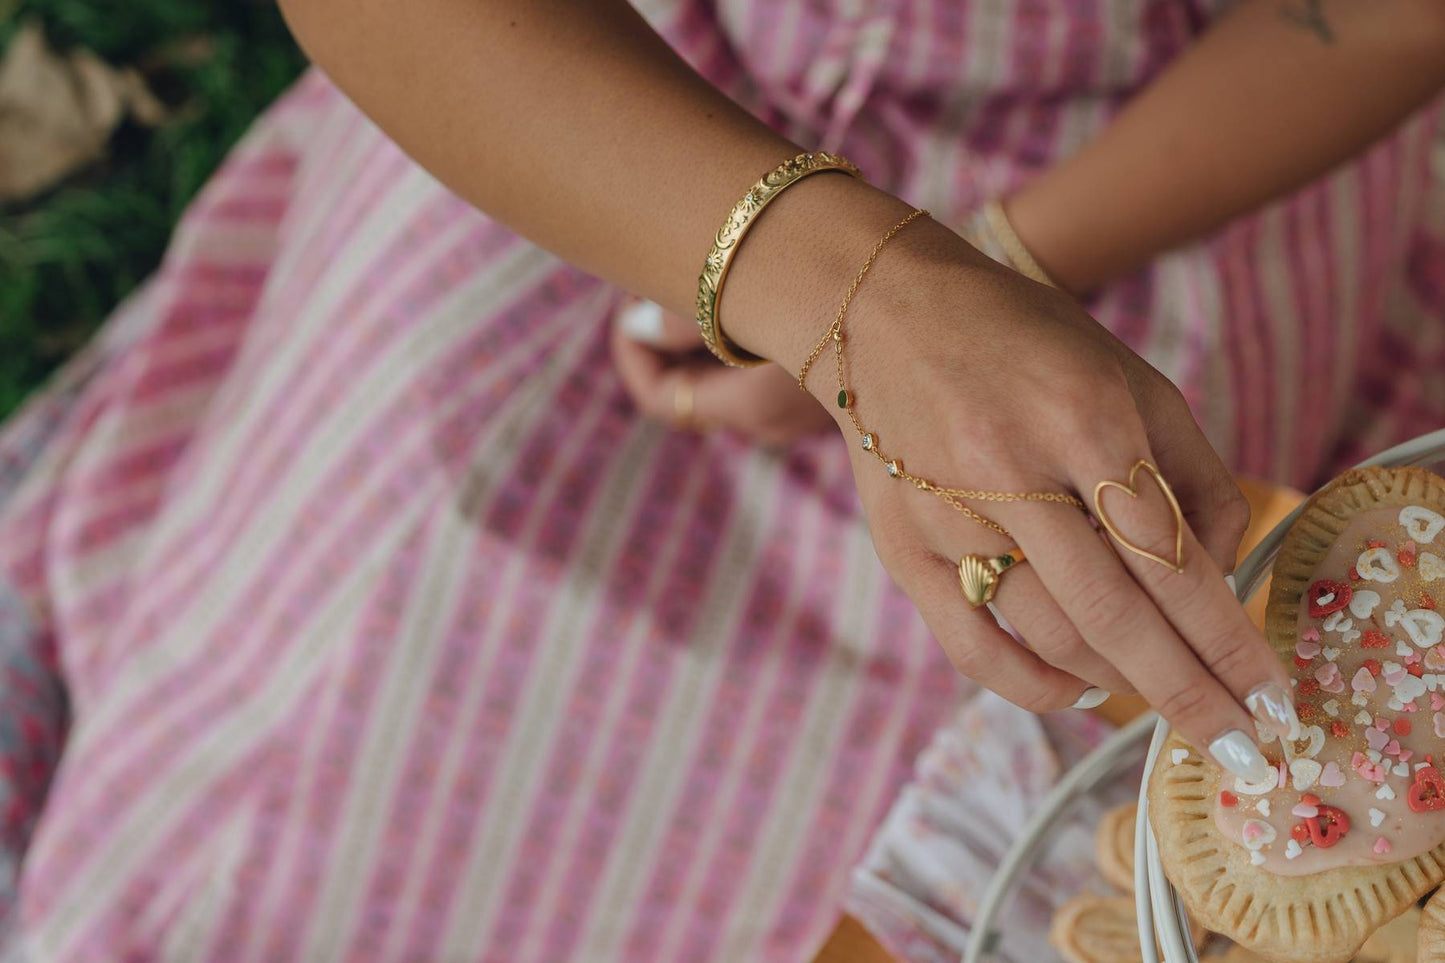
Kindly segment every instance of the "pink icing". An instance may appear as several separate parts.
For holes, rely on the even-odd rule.
[[[1239,799],[1232,808],[1215,804],[1215,823],[1224,835],[1242,847],[1245,822],[1256,820],[1275,829],[1275,840],[1260,847],[1264,869],[1282,876],[1306,875],[1341,866],[1387,863],[1417,855],[1445,841],[1445,810],[1415,813],[1407,803],[1415,768],[1411,759],[1445,758],[1445,643],[1420,651],[1400,624],[1386,627],[1385,615],[1398,600],[1408,609],[1427,607],[1421,600],[1426,589],[1413,565],[1403,563],[1394,583],[1350,578],[1358,557],[1374,541],[1382,541],[1392,557],[1407,547],[1397,508],[1375,510],[1355,517],[1312,574],[1310,581],[1331,580],[1379,594],[1380,602],[1362,619],[1347,607],[1338,614],[1331,630],[1324,627],[1329,618],[1310,618],[1306,605],[1300,605],[1295,655],[1310,665],[1295,672],[1303,681],[1296,696],[1305,725],[1322,727],[1326,741],[1314,760],[1322,766],[1316,783],[1303,791],[1286,778],[1264,796],[1239,792],[1233,777],[1221,772],[1216,790],[1231,790]],[[1319,806],[1335,807],[1348,815],[1352,827],[1335,845],[1324,849],[1305,840],[1294,859],[1287,858],[1292,828],[1304,822],[1304,813]],[[1428,691],[1431,726],[1408,722],[1411,712],[1425,705],[1429,682],[1439,691]],[[1366,648],[1360,644],[1369,631],[1387,636],[1389,645]],[[1282,762],[1279,742],[1262,747],[1273,763]],[[1445,537],[1417,549],[1445,555]],[[1317,657],[1328,648],[1340,650],[1333,661],[1320,664]],[[1444,581],[1430,585],[1445,603]],[[1323,708],[1337,690],[1333,717]],[[1372,825],[1371,809],[1385,814],[1378,826]],[[1269,799],[1268,815],[1259,812],[1260,799]]]

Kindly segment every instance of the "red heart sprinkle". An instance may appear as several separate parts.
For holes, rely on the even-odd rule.
[[[1236,795],[1226,790],[1220,792],[1220,804],[1226,807],[1235,807],[1238,803],[1238,799]]]
[[[1296,667],[1302,670],[1307,669],[1311,664],[1311,660],[1296,656],[1292,659]]]
[[[1351,825],[1349,817],[1341,810],[1333,806],[1318,805],[1318,816],[1306,819],[1310,840],[1319,848],[1330,848],[1348,833]]]
[[[1297,823],[1291,827],[1290,834],[1297,842],[1304,843],[1310,840],[1309,827],[1303,823]]]
[[[1352,567],[1349,573],[1349,577],[1351,581],[1361,581],[1363,577],[1360,574],[1357,569]]]
[[[1386,542],[1382,540],[1372,540],[1367,543],[1367,548],[1372,549],[1386,547]]]
[[[1330,730],[1331,734],[1337,738],[1345,738],[1349,733],[1349,728],[1347,724],[1339,719],[1331,723]]]
[[[1391,640],[1384,633],[1374,630],[1370,630],[1365,632],[1360,643],[1362,648],[1372,649],[1385,648],[1389,646]]]
[[[1393,724],[1393,729],[1396,734],[1400,736],[1407,736],[1411,733],[1412,725],[1409,719],[1401,717],[1395,720]]]
[[[1423,593],[1422,592],[1418,603],[1420,607],[1432,610],[1436,609],[1436,603],[1430,595]]]
[[[1421,664],[1417,662],[1406,666],[1407,673],[1416,677],[1423,677],[1423,668]]]
[[[1321,799],[1316,794],[1310,793],[1306,793],[1301,796],[1301,802],[1306,805],[1317,806],[1321,803]]]
[[[1414,552],[1402,549],[1397,553],[1397,558],[1400,564],[1407,568],[1414,568],[1416,564],[1416,556]]]
[[[1361,664],[1374,676],[1380,676],[1382,669],[1382,665],[1378,660],[1372,659],[1367,659]]]
[[[1307,593],[1309,615],[1314,618],[1321,618],[1347,607],[1354,591],[1348,584],[1327,579],[1317,581],[1309,586]],[[1321,604],[1318,599],[1330,595],[1334,596],[1329,602]]]
[[[1408,790],[1407,800],[1410,810],[1417,812],[1434,811],[1445,809],[1445,779],[1433,765],[1427,765],[1415,772],[1413,781]]]
[[[1318,711],[1316,706],[1308,702],[1297,703],[1296,710],[1297,717],[1301,720],[1307,722],[1314,718]]]
[[[1307,678],[1300,681],[1296,689],[1298,695],[1309,696],[1314,695],[1320,692],[1321,688],[1319,682],[1312,678]]]

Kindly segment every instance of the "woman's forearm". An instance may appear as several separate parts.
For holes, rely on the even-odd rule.
[[[624,0],[430,0],[402,3],[283,0],[284,12],[303,47],[340,87],[418,162],[489,215],[562,257],[684,315],[691,315],[699,271],[712,235],[751,182],[800,149],[748,114],[688,68]],[[810,176],[767,209],[735,260],[721,309],[729,335],[748,348],[793,362],[807,334],[822,324],[863,250],[899,206],[897,201],[837,173]],[[787,320],[799,331],[776,330]]]
[[[1377,140],[1445,84],[1445,0],[1244,0],[1142,92],[1092,144],[1018,193],[1007,206],[1016,228],[1041,263],[1068,288],[1082,291],[1131,270],[1161,252],[1200,235],[1314,179]]]

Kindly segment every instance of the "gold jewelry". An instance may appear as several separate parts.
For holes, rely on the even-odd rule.
[[[958,570],[962,592],[971,606],[977,608],[987,605],[994,597],[1003,573],[1027,560],[1022,550],[1016,547],[1006,553],[993,557],[971,554],[962,557]]]
[[[729,366],[744,367],[765,364],[766,360],[736,346],[725,335],[718,317],[718,302],[735,253],[762,210],[787,188],[807,176],[826,171],[841,171],[856,177],[862,176],[857,167],[841,156],[820,151],[800,155],[779,165],[756,182],[732,209],[715,236],[700,276],[696,305],[696,319],[704,342],[713,355]]]
[[[1184,522],[1181,508],[1173,491],[1155,465],[1141,458],[1131,469],[1126,484],[1106,479],[1095,486],[1093,497],[1096,517],[1108,533],[1126,550],[1170,568],[1177,573],[1183,574],[1183,544]],[[1135,544],[1123,536],[1103,508],[1102,499],[1103,492],[1109,488],[1115,488],[1136,499],[1140,496],[1134,481],[1141,470],[1145,472],[1155,481],[1167,500],[1173,513],[1175,525],[1175,544],[1173,561],[1149,551]]]
[[[1059,287],[1031,254],[1014,229],[1001,203],[997,200],[989,200],[983,207],[984,222],[1016,271],[1035,281],[1053,287]]]
[[[695,411],[695,387],[691,379],[682,374],[677,381],[673,397],[674,407],[674,423],[678,428],[689,429],[695,427],[693,420]]]
[[[877,243],[847,291],[833,322],[805,361],[797,380],[800,389],[806,391],[806,378],[813,364],[831,340],[835,354],[838,392],[837,404],[847,411],[850,421],[860,437],[862,447],[884,463],[889,476],[906,480],[922,491],[936,495],[966,517],[1010,540],[1012,536],[1000,525],[964,504],[964,500],[1008,502],[1029,501],[1067,504],[1084,511],[1084,504],[1072,494],[1051,492],[1005,492],[941,487],[927,479],[908,472],[899,459],[887,456],[879,446],[877,434],[865,429],[854,407],[855,398],[847,386],[844,353],[844,325],[849,306],[864,277],[887,242],[915,219],[929,215],[926,210],[916,209],[893,226]]]
[[[831,340],[841,345],[841,328],[849,306],[863,279],[886,244],[911,222],[918,218],[931,216],[927,210],[915,209],[896,224],[879,239],[853,280],[831,325],[810,352],[801,367],[797,379],[798,387],[806,392],[806,378],[813,364]],[[847,394],[840,382],[840,404],[846,407],[841,399]]]

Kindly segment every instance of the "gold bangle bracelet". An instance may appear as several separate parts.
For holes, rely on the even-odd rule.
[[[1001,203],[997,200],[990,200],[983,207],[984,220],[989,230],[1004,252],[1014,268],[1020,273],[1034,281],[1053,287],[1059,287],[1032,255],[1014,229]]]
[[[826,171],[841,171],[856,177],[861,176],[857,167],[841,156],[820,151],[802,154],[779,165],[756,182],[735,205],[714,238],[699,279],[696,317],[702,339],[712,354],[725,364],[737,367],[762,365],[767,361],[738,347],[726,337],[718,318],[718,305],[726,278],[737,249],[763,209],[787,188],[807,176]]]

